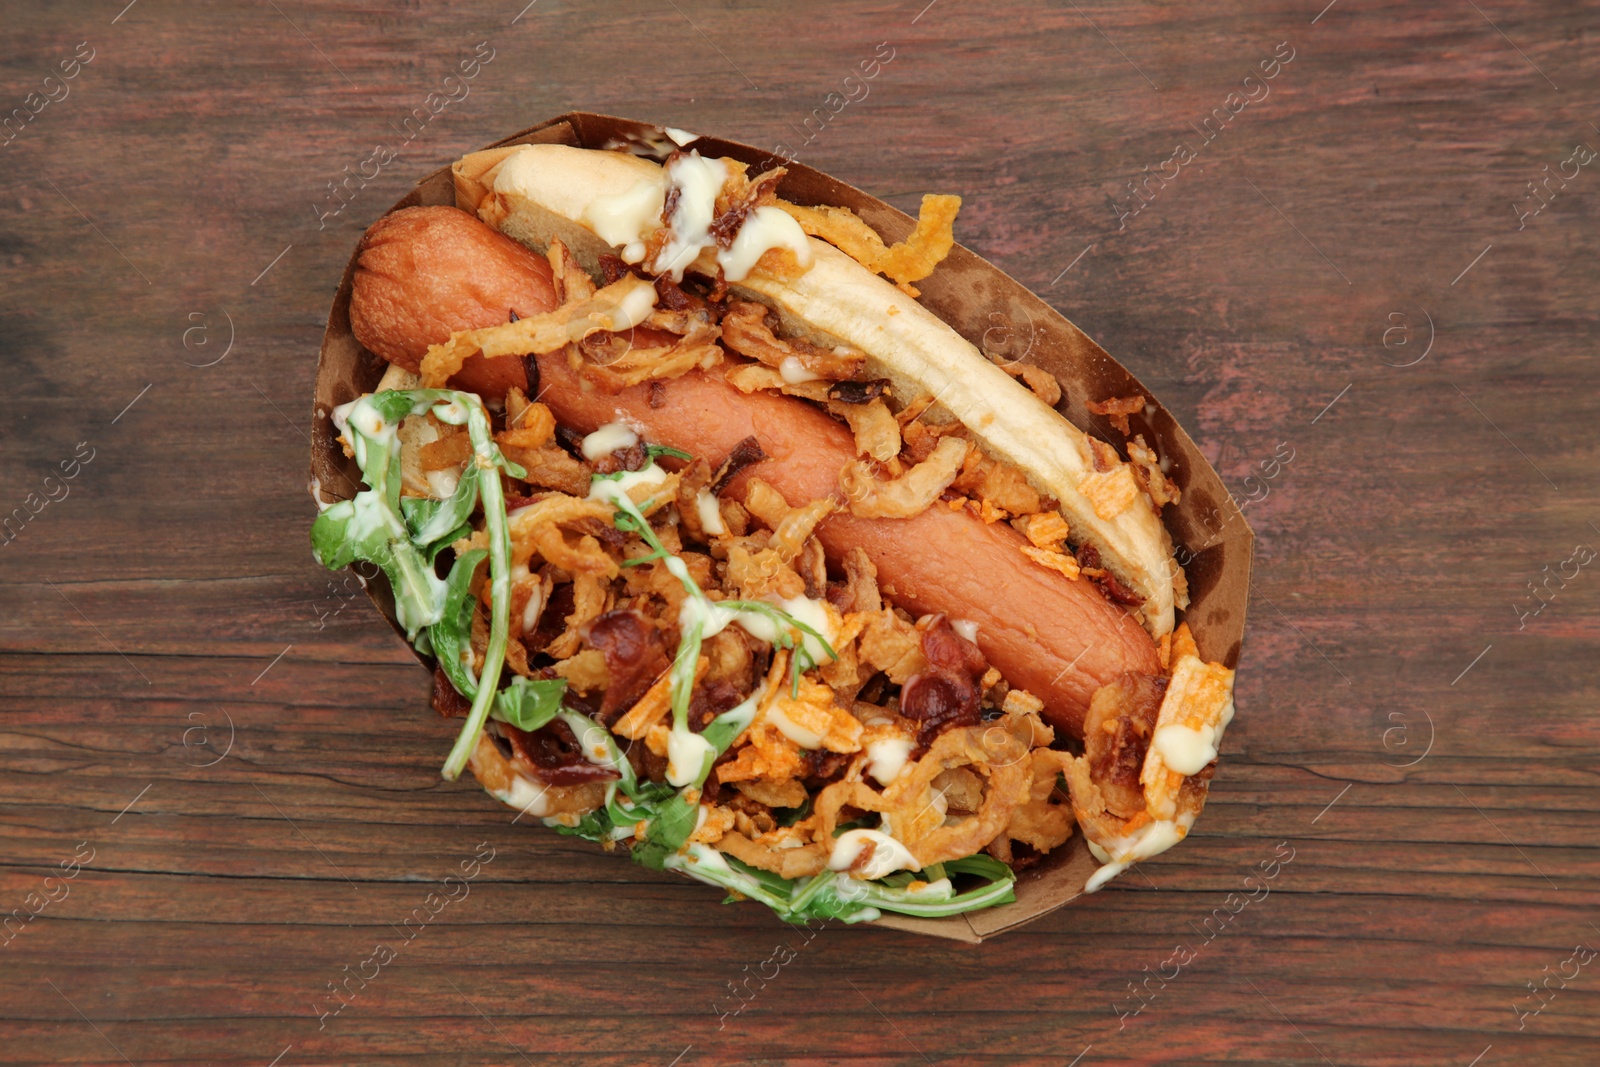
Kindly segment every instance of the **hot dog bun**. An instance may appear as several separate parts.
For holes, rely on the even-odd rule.
[[[870,374],[889,379],[904,400],[931,393],[988,454],[1021,470],[1036,490],[1056,501],[1072,529],[1071,541],[1098,549],[1103,566],[1145,599],[1136,611],[1146,629],[1157,639],[1173,630],[1175,609],[1185,606],[1169,536],[1148,496],[1139,490],[1130,504],[1097,507],[1085,493],[1086,479],[1118,475],[1123,463],[1103,447],[1098,458],[1086,434],[995,365],[931,311],[830,244],[811,237],[809,269],[784,279],[757,268],[729,289],[774,308],[788,333],[824,346],[849,345],[867,354]],[[523,145],[471,154],[454,165],[458,204],[503,233],[541,252],[559,237],[591,273],[598,273],[598,256],[618,250],[600,238],[585,217],[596,198],[623,195],[645,180],[663,180],[663,167],[632,155],[557,145]],[[716,273],[710,252],[700,254],[708,273]]]

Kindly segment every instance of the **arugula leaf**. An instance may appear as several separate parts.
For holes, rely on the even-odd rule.
[[[429,627],[428,634],[437,662],[459,694],[468,699],[475,697],[477,686],[471,664],[471,629],[476,600],[471,596],[470,585],[478,565],[487,556],[487,549],[476,549],[456,557],[446,584],[446,593],[440,620]]]
[[[566,679],[531,680],[517,675],[508,687],[496,694],[491,715],[524,731],[531,732],[541,728],[553,720],[561,708],[561,702],[567,687]]]
[[[682,794],[677,794],[660,807],[650,821],[647,840],[633,848],[632,855],[635,861],[646,867],[656,870],[665,870],[667,859],[675,854],[694,830],[698,820],[698,805],[688,803]]]

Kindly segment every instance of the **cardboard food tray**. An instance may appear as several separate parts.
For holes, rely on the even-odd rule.
[[[1237,666],[1247,606],[1253,535],[1223,483],[1182,428],[1137,379],[1067,319],[999,269],[959,244],[921,287],[921,302],[975,345],[997,358],[1031,363],[1053,374],[1064,388],[1059,410],[1072,422],[1124,450],[1127,437],[1085,407],[1091,401],[1142,393],[1150,402],[1144,412],[1130,417],[1130,435],[1138,433],[1170,464],[1169,475],[1183,491],[1180,504],[1164,509],[1163,517],[1188,576],[1191,604],[1185,614],[1204,659]],[[351,334],[348,313],[356,255],[353,250],[329,314],[317,373],[311,458],[312,487],[325,501],[352,496],[360,484],[359,469],[343,455],[331,418],[332,409],[373,389],[387,365],[360,345]],[[974,943],[1032,921],[1078,897],[1096,865],[1079,831],[1069,841],[1018,876],[1013,903],[941,920],[886,914],[876,925]],[[892,244],[911,232],[915,219],[843,182],[758,148],[704,136],[688,145],[704,155],[733,157],[760,171],[779,164],[788,167],[778,191],[783,198],[804,205],[835,205],[851,208]],[[559,143],[588,148],[660,146],[662,155],[673,147],[658,125],[575,111],[524,130],[485,148],[526,143]],[[456,198],[448,165],[425,178],[389,212],[416,205],[453,205]],[[366,585],[375,604],[396,630],[392,598],[382,575]]]

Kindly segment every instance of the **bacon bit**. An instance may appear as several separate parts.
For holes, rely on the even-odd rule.
[[[1147,400],[1142,394],[1122,398],[1113,397],[1102,401],[1089,401],[1086,406],[1091,413],[1107,417],[1112,425],[1125,436],[1130,432],[1128,416],[1143,411]]]
[[[658,307],[673,311],[705,311],[708,307],[707,300],[684,289],[680,284],[673,282],[669,275],[661,275],[653,280],[658,296]]]
[[[443,718],[465,717],[469,712],[472,704],[456,690],[443,669],[436,667],[433,678],[432,706]]]
[[[1079,482],[1076,490],[1089,501],[1095,512],[1100,518],[1109,521],[1114,519],[1128,508],[1138,497],[1140,488],[1131,466],[1123,464],[1106,473],[1091,473]]]
[[[1104,473],[1115,469],[1121,462],[1117,452],[1110,444],[1095,437],[1086,438],[1091,456],[1092,464],[1095,472]]]
[[[636,441],[633,445],[617,449],[607,454],[594,463],[594,469],[597,474],[608,475],[623,471],[636,471],[642,469],[649,459],[648,446],[642,441]]]
[[[511,745],[516,760],[527,765],[534,777],[547,785],[566,786],[619,779],[620,775],[613,767],[592,763],[586,757],[581,744],[567,724],[558,719],[533,732],[526,732],[507,723],[499,724]]]
[[[982,690],[976,683],[988,671],[988,664],[977,646],[957,633],[945,615],[937,614],[920,626],[922,650],[929,668],[907,679],[901,692],[901,714],[919,723],[918,745],[925,746],[950,727],[974,725],[980,720]]]
[[[846,404],[865,404],[886,394],[892,395],[889,379],[875,379],[866,381],[838,381],[829,386],[827,396],[831,400]]]
[[[730,247],[748,216],[759,207],[776,200],[776,188],[787,170],[780,166],[764,172],[752,180],[745,174],[742,166],[733,161],[725,161],[731,164],[729,176],[717,198],[715,208],[716,216],[708,230],[722,249]]]
[[[1101,566],[1101,559],[1098,551],[1093,545],[1086,543],[1076,549],[1076,557],[1083,575],[1092,579],[1099,585],[1106,596],[1115,603],[1136,607],[1144,603],[1145,598],[1129,588],[1115,575]]]
[[[744,469],[769,458],[762,448],[757,438],[753,436],[748,436],[737,443],[714,475],[710,487],[712,494],[720,496],[729,483]]]
[[[1079,563],[1072,555],[1063,552],[1027,545],[1019,546],[1021,552],[1031,560],[1049,569],[1059,572],[1067,578],[1075,580],[1080,576],[1081,570]]]
[[[630,610],[616,610],[602,615],[585,625],[582,638],[589,646],[599,650],[604,657],[609,679],[597,717],[601,723],[608,726],[639,700],[669,665],[659,630],[641,613]]]
[[[604,284],[608,286],[631,273],[632,269],[628,264],[618,257],[609,253],[601,253],[598,258],[598,264],[602,273]]]

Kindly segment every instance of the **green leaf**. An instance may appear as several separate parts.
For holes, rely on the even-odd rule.
[[[466,525],[477,503],[480,470],[475,461],[469,460],[451,496],[442,500],[431,498],[402,498],[400,506],[410,532],[411,541],[424,550],[440,544],[448,544],[457,530]]]
[[[492,716],[528,733],[541,728],[553,720],[560,709],[567,684],[566,679],[531,680],[517,675],[508,687],[495,695]]]
[[[613,824],[607,816],[606,809],[602,807],[583,816],[575,826],[568,826],[558,823],[554,824],[554,828],[558,834],[580,837],[593,842],[600,842],[606,839],[613,828]]]
[[[477,600],[471,595],[470,586],[478,565],[487,555],[487,549],[476,549],[456,557],[447,581],[444,607],[440,620],[429,627],[428,634],[438,664],[459,694],[470,700],[476,695],[477,685],[470,666],[472,620]]]
[[[652,459],[664,455],[674,457],[686,461],[692,461],[694,457],[690,453],[673,447],[661,445],[649,445],[646,449],[647,453]]]
[[[649,824],[646,841],[632,850],[634,860],[649,869],[662,870],[668,857],[676,853],[694,830],[698,819],[698,805],[689,804],[680,793],[659,808]]]

